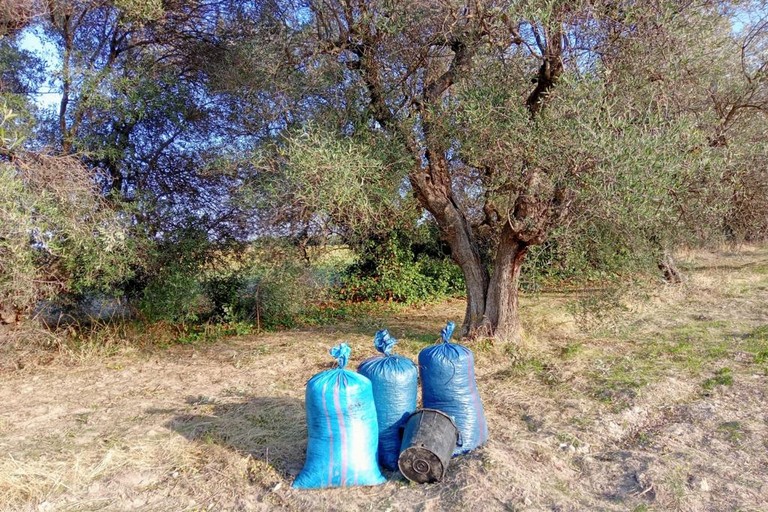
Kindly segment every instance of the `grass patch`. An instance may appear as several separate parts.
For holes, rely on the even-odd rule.
[[[182,345],[195,345],[215,342],[225,337],[238,336],[245,336],[253,333],[255,329],[253,325],[245,322],[234,322],[230,323],[215,324],[210,323],[199,325],[181,327],[181,334],[176,338],[175,343]]]
[[[603,367],[598,371],[592,374],[593,384],[591,395],[603,403],[609,403],[621,408],[628,406],[637,395],[637,390],[645,386],[657,376],[658,372],[657,368],[642,359],[627,356],[615,358],[603,363]]]
[[[752,363],[760,368],[768,375],[768,325],[761,325],[751,330],[744,335],[734,339],[734,348],[739,350],[752,356]]]
[[[730,386],[733,384],[733,376],[732,371],[729,367],[724,367],[716,371],[714,376],[705,380],[702,385],[705,390],[710,391],[714,389],[717,385]]]
[[[437,343],[440,339],[438,335],[434,333],[426,333],[406,332],[403,337],[403,340],[406,340],[411,343],[418,345],[419,347],[423,347],[431,345]]]
[[[638,390],[666,375],[685,376],[696,376],[712,365],[727,358],[736,349],[732,323],[727,321],[707,319],[698,315],[692,320],[661,331],[644,331],[641,324],[631,326],[620,338],[608,344],[590,344],[588,365],[592,368],[586,373],[590,380],[590,395],[605,403],[621,407],[629,405],[636,397]],[[583,356],[585,349],[581,343],[571,343],[559,349],[559,357],[564,361],[587,360]]]
[[[743,341],[744,349],[747,352],[753,355],[755,363],[762,364],[768,362],[768,325],[763,325],[754,329],[745,336]]]
[[[582,352],[583,344],[578,342],[573,342],[575,343],[570,343],[560,348],[559,354],[561,358],[566,360],[571,359],[575,357]]]
[[[721,423],[717,428],[717,431],[723,435],[730,442],[734,444],[738,444],[745,439],[747,433],[739,421],[729,421]]]

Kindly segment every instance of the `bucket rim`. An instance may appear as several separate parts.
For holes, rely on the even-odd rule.
[[[437,409],[429,408],[420,408],[410,413],[407,419],[417,414],[424,412],[434,412],[446,417],[446,418],[450,420],[453,425],[456,426],[454,421],[452,417],[443,411]]]
[[[449,420],[454,428],[456,432],[457,446],[461,446],[460,439],[461,441],[461,433],[453,418],[449,415],[443,411],[437,409],[429,408],[422,408],[418,409],[410,414],[403,424],[405,425],[412,417],[418,414],[425,412],[434,412],[439,414],[443,416]]]

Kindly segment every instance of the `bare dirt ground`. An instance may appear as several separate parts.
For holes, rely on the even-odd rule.
[[[420,349],[434,342],[446,319],[462,320],[462,301],[412,309],[388,318],[367,318],[330,327],[233,338],[206,345],[82,351],[4,350],[0,369],[0,506],[4,510],[381,510],[718,511],[768,511],[768,249],[747,248],[740,251],[683,255],[689,280],[680,287],[661,286],[653,293],[600,299],[600,293],[540,294],[524,298],[522,312],[527,327],[525,345],[509,349],[476,342],[477,375],[491,434],[488,445],[471,454],[454,459],[444,482],[418,487],[391,473],[389,482],[379,487],[307,491],[292,490],[290,485],[303,463],[306,438],[303,397],[305,380],[332,365],[327,349],[342,340],[351,342],[354,366],[373,353],[372,334],[383,325],[401,340],[399,352],[415,358]]]

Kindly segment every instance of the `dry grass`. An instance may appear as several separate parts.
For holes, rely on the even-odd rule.
[[[230,339],[211,345],[137,348],[127,343],[94,343],[45,351],[16,348],[0,352],[5,361],[0,367],[0,508],[7,510],[555,510],[755,511],[768,509],[768,249],[748,248],[737,252],[698,253],[683,255],[689,278],[683,287],[665,287],[628,296],[608,315],[594,314],[593,322],[575,322],[573,297],[543,294],[523,300],[526,343],[511,350],[475,343],[478,380],[492,436],[486,447],[454,460],[444,482],[416,487],[396,475],[380,487],[296,492],[289,486],[303,463],[305,440],[303,397],[305,380],[332,365],[326,349],[342,339],[351,342],[354,366],[372,353],[371,333],[385,325],[400,339],[399,351],[413,358],[436,339],[444,320],[462,318],[461,300],[412,310],[386,318],[366,318],[334,326]],[[581,320],[589,320],[589,307],[580,309]]]

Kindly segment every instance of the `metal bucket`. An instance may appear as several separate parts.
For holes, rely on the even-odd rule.
[[[420,409],[410,415],[405,426],[398,463],[399,470],[408,480],[418,483],[424,483],[437,482],[444,477],[455,447],[459,444],[459,431],[452,419],[443,412],[433,409]]]

